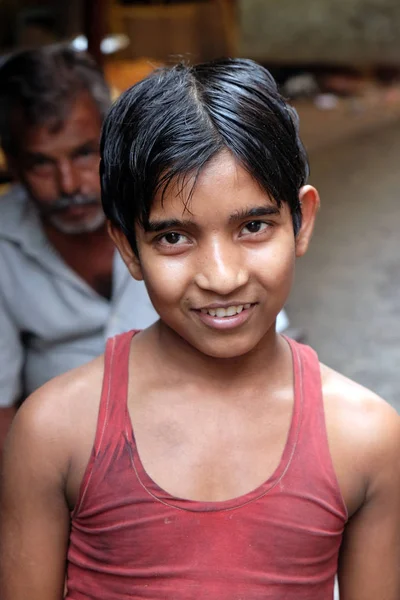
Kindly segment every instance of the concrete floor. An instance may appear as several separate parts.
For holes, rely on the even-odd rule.
[[[372,389],[400,409],[399,379],[400,357],[400,121],[321,149],[310,154],[311,174],[310,182],[320,190],[321,208],[314,237],[308,254],[298,262],[295,285],[287,307],[292,326],[305,328],[310,344],[317,350],[322,361]]]

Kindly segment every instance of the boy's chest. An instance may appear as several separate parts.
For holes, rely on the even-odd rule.
[[[141,410],[137,408],[131,409],[131,418],[138,454],[145,471],[159,487],[176,497],[201,501],[223,501],[246,494],[264,483],[278,467],[287,441],[292,415],[292,402],[288,401],[278,407],[245,410],[241,407],[214,406],[206,401],[202,407],[186,404],[165,411],[162,407]]]
[[[238,407],[220,408],[211,402],[205,402],[201,408],[188,402],[153,404],[140,404],[130,403],[129,414],[132,425],[138,459],[147,475],[162,490],[177,498],[199,501],[217,502],[237,498],[254,490],[266,482],[277,472],[284,462],[283,457],[292,424],[293,400],[285,396],[273,407],[259,409],[254,406],[248,411]],[[331,436],[330,416],[328,411],[327,418],[328,442],[334,471],[349,514],[353,514],[362,502],[364,487],[358,467],[343,448],[341,436]],[[74,446],[74,458],[67,491],[71,508],[75,505],[92,448],[92,432]],[[304,464],[305,472],[312,476],[313,464]]]
[[[283,393],[275,400],[267,397],[248,399],[248,402],[229,405],[211,398],[203,398],[202,404],[187,402],[184,397],[178,402],[136,404],[131,402],[129,409],[138,455],[145,471],[160,488],[175,497],[201,501],[221,501],[239,497],[248,493],[268,481],[280,467],[285,449],[289,443],[293,414],[293,396],[289,393]],[[363,501],[364,486],[363,473],[352,458],[352,454],[339,431],[336,436],[331,435],[332,417],[330,410],[325,410],[326,432],[308,431],[309,436],[324,436],[339,489],[350,515],[354,513]],[[304,456],[300,445],[295,448],[297,460],[304,461],[304,470],[311,478],[314,472],[313,464]]]
[[[176,402],[164,397],[162,402],[135,402],[138,396],[134,392],[128,404],[130,423],[132,427],[137,456],[145,472],[160,489],[178,498],[208,502],[228,500],[247,494],[266,482],[280,465],[292,421],[293,399],[288,397],[274,407],[268,407],[266,402],[256,402],[247,409],[242,406],[224,406],[208,398],[200,405],[196,402],[190,402],[182,394]],[[75,506],[93,446],[93,431],[96,426],[94,421],[86,435],[81,434],[74,445],[72,462],[67,489],[67,496],[71,507]],[[116,438],[120,437],[121,432],[114,431]]]

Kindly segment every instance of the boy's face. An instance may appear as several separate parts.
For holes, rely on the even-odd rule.
[[[181,195],[176,184],[166,189],[163,202],[156,196],[150,215],[150,232],[137,227],[137,240],[139,259],[135,259],[127,245],[122,243],[122,253],[134,277],[145,281],[151,299],[163,322],[199,351],[207,355],[222,358],[229,358],[245,354],[257,346],[274,325],[276,317],[287,299],[293,279],[295,256],[305,252],[312,229],[318,198],[316,191],[309,186],[302,190],[312,198],[305,203],[303,197],[303,227],[295,240],[289,207],[283,203],[280,209],[250,175],[225,151],[213,159],[201,172],[186,210],[184,205],[191,188],[190,181]]]

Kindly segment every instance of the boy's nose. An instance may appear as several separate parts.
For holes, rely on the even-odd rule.
[[[231,246],[214,243],[209,252],[205,253],[199,265],[195,279],[197,285],[201,288],[215,293],[221,295],[227,295],[246,284],[248,280],[248,272],[246,266],[242,263],[240,251],[235,251]]]

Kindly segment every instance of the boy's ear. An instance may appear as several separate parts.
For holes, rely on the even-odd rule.
[[[139,281],[143,280],[143,276],[139,259],[132,249],[130,244],[125,235],[120,229],[109,221],[107,223],[108,232],[133,278]]]
[[[320,206],[320,200],[318,192],[313,186],[305,185],[299,190],[299,199],[301,203],[302,217],[302,222],[301,227],[296,237],[296,256],[299,257],[304,255],[308,248],[314,228],[316,216]]]

